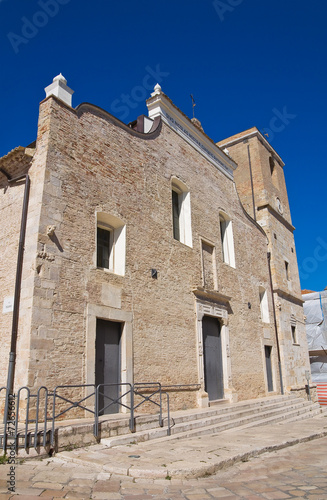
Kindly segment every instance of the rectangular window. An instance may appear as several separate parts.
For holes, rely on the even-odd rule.
[[[173,230],[173,235],[175,239],[188,246],[192,247],[191,213],[190,194],[185,185],[179,181],[175,181],[172,186],[172,208]]]
[[[222,214],[220,214],[219,223],[220,221],[220,230],[222,247],[223,261],[229,265],[235,268],[235,263],[234,244],[233,240],[232,221]]]
[[[123,221],[112,215],[102,212],[97,212],[96,249],[96,264],[98,268],[106,269],[116,274],[123,276],[125,275],[126,236],[126,226]]]
[[[289,264],[286,260],[285,262],[285,268],[286,278],[289,282],[290,279],[289,270]]]
[[[111,231],[98,226],[97,229],[97,267],[109,269],[110,254],[111,248]]]
[[[180,206],[179,195],[176,191],[172,190],[172,196],[173,226],[173,233],[174,239],[180,241]]]
[[[293,344],[297,344],[296,326],[292,325],[291,324],[291,328],[292,340]]]
[[[268,323],[270,322],[268,304],[267,292],[263,287],[259,287],[260,306],[261,314],[261,318],[263,322]]]

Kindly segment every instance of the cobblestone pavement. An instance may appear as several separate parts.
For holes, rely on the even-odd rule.
[[[0,465],[0,500],[17,498],[21,500],[27,499],[31,500],[43,498],[48,499],[93,499],[116,500],[177,500],[181,499],[194,500],[217,499],[223,500],[244,499],[248,500],[263,499],[287,499],[292,498],[316,500],[327,499],[327,437],[325,437],[270,453],[266,453],[235,465],[212,476],[198,479],[137,479],[101,472],[90,465],[87,467],[64,462],[57,458],[41,460],[29,460],[17,465],[15,471],[16,490],[14,494],[7,491],[7,475],[9,471],[9,465]]]

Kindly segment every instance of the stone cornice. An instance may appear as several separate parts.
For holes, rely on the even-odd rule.
[[[7,179],[11,178],[28,169],[33,158],[35,151],[35,147],[26,147],[18,146],[6,155],[0,158],[0,170]]]
[[[201,298],[202,299],[212,300],[217,303],[223,304],[227,306],[231,300],[231,297],[214,290],[207,290],[203,288],[199,287],[192,289],[193,294],[197,297]]]
[[[281,158],[278,154],[270,144],[256,127],[247,130],[242,133],[236,135],[228,138],[217,143],[221,148],[228,148],[228,146],[234,145],[240,142],[243,142],[244,139],[248,139],[253,137],[257,137],[258,139],[266,148],[277,160],[282,167],[285,165]]]
[[[297,296],[296,296],[293,294],[285,291],[279,288],[274,288],[273,292],[276,293],[277,293],[277,295],[289,301],[302,306],[304,302],[302,299]]]
[[[160,116],[163,122],[164,122],[181,137],[192,146],[203,156],[230,179],[233,179],[233,171],[237,168],[237,164],[220,149],[204,132],[194,125],[190,119],[175,106],[172,102],[160,89],[153,93],[151,98],[147,100],[147,104],[149,117],[153,119]]]
[[[265,204],[259,205],[257,207],[258,212],[259,211],[266,208],[274,217],[278,219],[278,221],[282,223],[289,231],[293,232],[295,229],[295,227],[289,222],[280,214],[279,214],[277,210],[268,203],[263,203]]]

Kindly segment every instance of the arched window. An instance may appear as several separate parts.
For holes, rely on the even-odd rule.
[[[232,226],[232,222],[228,216],[224,213],[220,213],[219,219],[220,225],[220,230],[222,247],[223,261],[229,265],[235,268],[235,258],[234,247]]]

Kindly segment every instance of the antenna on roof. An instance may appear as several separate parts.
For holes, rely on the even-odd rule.
[[[193,115],[193,119],[195,117],[194,113],[194,109],[196,105],[193,95],[191,94],[190,96],[192,100]]]

